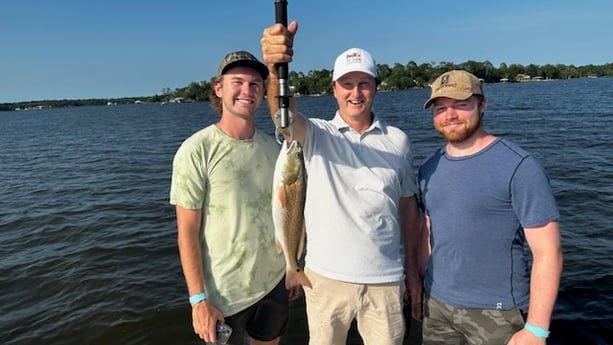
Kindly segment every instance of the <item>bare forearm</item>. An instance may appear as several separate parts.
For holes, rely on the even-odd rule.
[[[404,208],[405,215],[400,219],[403,219],[404,244],[405,250],[405,265],[408,277],[412,279],[420,279],[418,260],[418,252],[420,237],[420,228],[419,213],[414,196],[411,199],[406,201],[407,204]]]
[[[430,241],[429,219],[425,214],[422,218],[422,222],[420,225],[420,229],[417,252],[418,258],[418,269],[421,276],[423,277],[431,252]]]
[[[420,228],[419,211],[417,205],[416,196],[406,197],[400,199],[400,212],[399,216],[402,233],[403,243],[405,250],[405,269],[406,277],[405,282],[407,290],[411,303],[411,314],[414,319],[421,320],[422,316],[422,277],[419,271],[418,252],[418,247],[420,235]]]
[[[530,303],[528,313],[528,322],[548,330],[559,287],[563,264],[558,223],[554,221],[547,224],[541,227],[525,229],[526,238],[532,252],[533,262],[531,274],[530,291]]]
[[[528,322],[541,327],[545,329],[549,328],[551,317],[557,296],[562,269],[562,256],[560,251],[555,255],[551,255],[544,258],[536,258],[534,262],[531,274],[530,295],[530,303],[528,315]]]
[[[181,263],[188,290],[190,295],[205,292],[202,253],[202,249],[200,241],[201,231],[201,210],[190,210],[178,207],[176,209],[177,216],[178,238],[178,245]]]
[[[279,86],[278,82],[277,73],[270,68],[269,69],[269,78],[267,88],[267,101],[271,118],[275,127],[278,128],[280,119],[276,118],[276,113],[280,110],[279,103]],[[289,99],[289,108],[291,113],[294,118],[290,120],[292,120],[292,126],[304,127],[304,121],[302,116],[297,113],[295,99],[290,96]]]
[[[187,232],[179,232],[178,239],[178,244],[182,268],[189,294],[190,295],[205,292],[202,258],[202,250],[198,238]]]
[[[279,109],[279,102],[278,98],[279,94],[279,88],[277,74],[274,68],[269,67],[269,76],[267,84],[267,102],[271,118],[275,127],[278,127],[278,121],[275,117],[275,115]]]

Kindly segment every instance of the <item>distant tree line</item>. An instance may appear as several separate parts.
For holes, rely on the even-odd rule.
[[[580,66],[557,64],[534,65],[536,64],[523,65],[502,63],[496,68],[488,61],[481,62],[469,60],[463,63],[455,64],[450,62],[428,63],[418,64],[411,60],[405,64],[396,63],[392,66],[378,63],[377,67],[381,81],[380,90],[401,90],[428,87],[429,83],[442,73],[454,69],[463,69],[471,72],[486,83],[495,83],[504,80],[511,82],[516,81],[518,76],[541,79],[569,79],[593,77],[613,77],[613,63],[602,65],[591,65]],[[164,89],[160,95],[106,99],[58,100],[50,100],[0,104],[0,111],[6,110],[97,105],[137,103],[151,103],[207,101],[214,81],[212,77],[209,81],[193,82],[186,86],[172,90],[168,88]],[[327,69],[309,71],[306,75],[302,72],[290,71],[290,83],[296,95],[311,95],[331,93],[331,83],[332,71]]]
[[[483,62],[469,61],[459,64],[448,62],[418,64],[410,60],[407,64],[396,63],[392,66],[385,64],[378,64],[377,68],[381,81],[380,90],[400,90],[429,87],[430,83],[441,74],[452,69],[462,69],[470,72],[487,83],[495,83],[505,80],[511,82],[517,81],[517,76],[529,76],[533,79],[573,79],[577,78],[613,76],[613,62],[605,65],[570,66],[558,64],[556,65],[548,64],[540,66],[533,64],[525,66],[517,64],[508,65],[503,62],[497,69],[488,61]],[[290,80],[295,93],[302,95],[323,94],[331,92],[331,80],[332,70],[312,70],[306,74],[300,72],[290,71]]]

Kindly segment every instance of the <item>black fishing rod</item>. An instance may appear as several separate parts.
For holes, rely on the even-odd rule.
[[[290,138],[292,134],[291,125],[291,115],[289,109],[290,98],[288,81],[289,79],[289,70],[288,63],[281,63],[276,66],[278,75],[279,93],[278,99],[279,103],[279,109],[275,116],[279,119],[278,124],[278,129],[286,129],[289,127]],[[287,28],[287,0],[275,0],[275,18],[276,22],[281,24]]]

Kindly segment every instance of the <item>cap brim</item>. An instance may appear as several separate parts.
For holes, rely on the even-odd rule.
[[[434,101],[438,98],[444,97],[453,99],[458,100],[465,100],[471,97],[474,94],[471,92],[449,92],[447,93],[434,95],[429,98],[424,104],[424,109],[426,109],[430,107]]]
[[[435,98],[430,98],[425,102],[423,106],[425,110],[426,109],[429,108],[434,101],[437,97],[433,97]]]
[[[232,62],[225,66],[221,72],[221,75],[225,74],[229,70],[235,67],[243,66],[251,68],[257,71],[261,75],[263,80],[266,80],[269,74],[268,69],[263,63],[257,61],[247,60],[238,60],[233,62]]]
[[[344,72],[335,78],[334,77],[333,83],[347,74],[353,72],[361,72],[369,75],[378,80],[378,79],[377,75],[375,75],[370,71],[366,69],[352,69],[354,70],[349,70]]]

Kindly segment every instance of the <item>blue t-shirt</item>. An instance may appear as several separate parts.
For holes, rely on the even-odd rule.
[[[434,297],[449,305],[467,308],[496,309],[508,310],[517,307],[524,309],[529,305],[529,271],[528,254],[524,247],[525,241],[524,228],[541,226],[558,218],[559,214],[547,175],[539,162],[531,155],[516,145],[506,140],[499,138],[476,154],[462,157],[453,157],[446,155],[444,148],[438,151],[419,168],[418,181],[421,193],[421,206],[430,218],[432,252],[425,272],[425,289]]]

